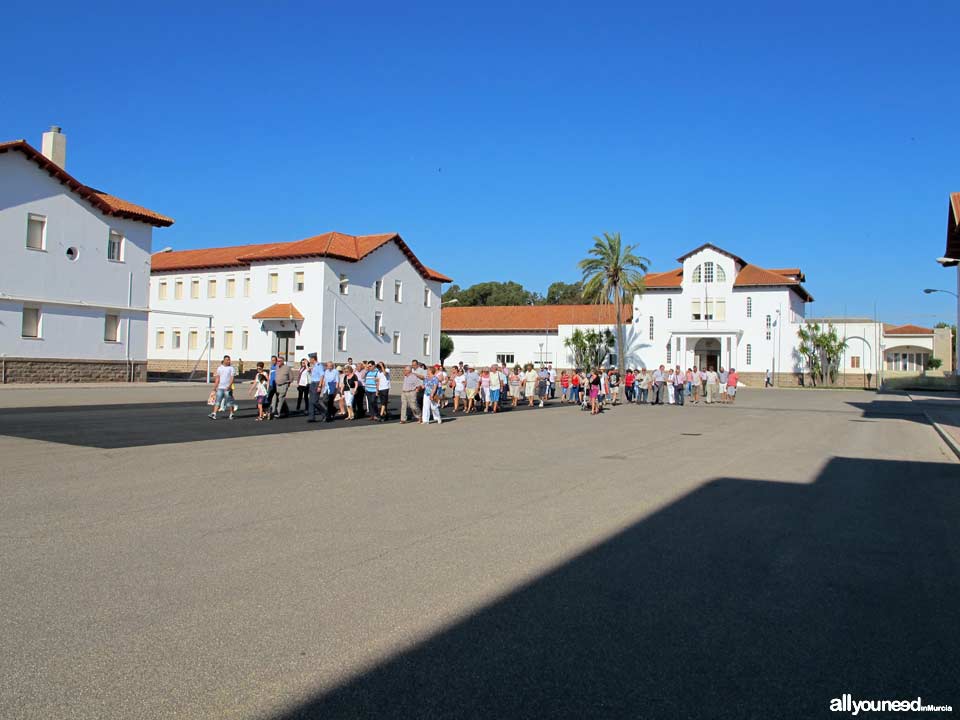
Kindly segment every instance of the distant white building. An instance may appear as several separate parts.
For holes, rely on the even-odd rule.
[[[625,310],[626,330],[625,366],[651,368],[662,364],[705,367],[736,367],[746,382],[758,382],[768,368],[779,375],[782,382],[796,383],[795,375],[800,369],[796,348],[796,331],[804,319],[805,304],[813,299],[803,286],[804,276],[799,268],[768,270],[749,263],[738,256],[707,243],[677,259],[681,266],[674,270],[646,275],[646,292],[634,298],[632,309]],[[563,342],[577,329],[613,328],[613,306],[539,306],[514,308],[448,307],[443,312],[443,330],[454,339],[453,363],[465,357],[481,365],[512,356],[517,362],[548,361],[559,367],[570,367],[574,360]]]
[[[43,134],[42,153],[23,140],[0,143],[0,240],[4,259],[0,269],[0,353],[2,357],[2,382],[91,381],[146,380],[147,318],[150,255],[153,228],[171,226],[173,219],[85,185],[66,172],[66,137],[55,127]]]
[[[389,364],[402,364],[413,358],[433,363],[439,359],[440,310],[441,285],[451,279],[424,265],[397,233],[359,236],[330,232],[299,241],[157,253],[152,258],[150,304],[151,312],[149,358],[151,372],[187,372],[205,369],[207,356],[217,363],[224,353],[244,362],[245,370],[277,353],[291,360],[298,360],[315,351],[321,359],[344,363],[349,358],[382,360]]]

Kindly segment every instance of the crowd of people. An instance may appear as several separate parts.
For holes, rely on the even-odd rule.
[[[414,359],[400,371],[400,423],[441,424],[441,409],[456,413],[493,413],[522,404],[542,408],[560,394],[560,404],[576,404],[596,416],[606,407],[622,404],[676,405],[733,404],[740,380],[735,369],[664,367],[620,370],[603,368],[557,372],[550,363],[509,368],[496,363],[480,369],[462,362],[448,369],[442,365],[427,366]],[[259,361],[248,393],[256,400],[258,421],[270,420],[291,414],[286,401],[292,387],[297,389],[295,412],[307,414],[307,422],[366,419],[379,423],[388,419],[389,397],[392,386],[391,370],[382,362],[349,360],[339,368],[331,362],[321,363],[313,352],[296,367],[286,364],[284,356],[273,356],[269,368]],[[238,374],[227,355],[216,371],[208,403],[212,408],[209,417],[215,420],[222,411],[232,420],[238,405],[234,392]]]

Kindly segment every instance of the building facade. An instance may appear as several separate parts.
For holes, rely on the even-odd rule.
[[[705,367],[736,367],[745,381],[761,379],[768,369],[783,382],[796,383],[800,367],[796,350],[796,331],[804,320],[805,303],[813,300],[802,284],[805,278],[799,268],[769,270],[753,265],[726,251],[708,243],[677,259],[681,266],[671,271],[647,274],[645,293],[635,296],[632,306],[621,313],[626,324],[624,366],[651,368],[663,364]],[[443,328],[454,340],[453,362],[468,358],[480,365],[511,355],[517,362],[551,362],[558,367],[571,367],[574,359],[565,342],[575,330],[613,329],[613,306],[567,306],[567,311],[548,310],[551,306],[519,308],[444,308]],[[616,348],[608,362],[616,360]]]
[[[208,357],[215,363],[226,353],[243,362],[246,370],[278,353],[295,362],[315,351],[321,359],[343,364],[349,358],[382,360],[393,366],[415,358],[434,363],[439,357],[441,284],[450,279],[422,264],[399,234],[355,236],[331,232],[300,241],[159,253],[152,257],[148,359],[151,372],[204,372]]]
[[[23,140],[0,143],[0,236],[4,261],[0,269],[0,348],[3,382],[129,381],[146,379],[149,270],[153,228],[171,226],[173,219],[84,185],[66,172],[66,138],[56,127],[43,135],[42,153]]]

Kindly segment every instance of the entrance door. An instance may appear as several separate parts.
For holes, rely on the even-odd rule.
[[[282,355],[287,362],[293,362],[296,358],[294,357],[295,353],[295,331],[276,331],[274,334],[274,349],[273,354]]]
[[[715,338],[702,338],[696,343],[694,352],[695,362],[698,368],[703,369],[712,368],[719,371],[721,350],[720,341]]]

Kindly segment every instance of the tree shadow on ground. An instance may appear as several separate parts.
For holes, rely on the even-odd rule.
[[[275,720],[350,718],[804,718],[828,716],[830,699],[850,692],[854,698],[922,698],[931,702],[959,704],[960,552],[960,465],[834,458],[811,485],[724,478],[714,480],[510,594],[353,679],[277,716]]]

